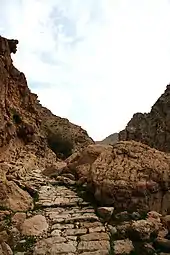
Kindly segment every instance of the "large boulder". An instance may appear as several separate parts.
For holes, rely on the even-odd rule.
[[[169,209],[170,195],[168,191],[170,183],[170,157],[164,153],[151,148],[148,146],[134,141],[130,142],[120,142],[112,146],[93,145],[89,146],[81,152],[71,157],[67,161],[67,167],[64,168],[63,171],[74,173],[81,184],[87,184],[87,188],[93,192],[96,199],[101,205],[114,206],[115,210],[124,209],[133,211],[137,209],[144,210],[153,210],[164,213]]]
[[[1,182],[0,183],[0,207],[5,209],[9,209],[13,211],[27,211],[31,209],[33,209],[33,200],[31,196],[25,191],[23,190],[19,187],[12,181],[10,181],[5,183]]]

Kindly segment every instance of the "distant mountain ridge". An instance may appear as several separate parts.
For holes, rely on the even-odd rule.
[[[160,96],[156,102],[152,107],[150,112],[148,113],[138,113],[134,114],[132,118],[128,123],[125,129],[120,132],[119,135],[119,140],[125,140],[127,141],[134,140],[138,142],[141,142],[150,146],[151,147],[155,148],[158,150],[170,153],[170,85],[167,85],[165,92]]]
[[[96,141],[97,144],[112,145],[113,145],[118,142],[118,133],[114,133],[110,135],[101,141]]]

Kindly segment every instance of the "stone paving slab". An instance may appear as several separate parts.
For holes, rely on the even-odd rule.
[[[93,207],[87,202],[82,199],[73,188],[73,186],[64,185],[56,185],[56,181],[43,176],[39,170],[34,173],[31,173],[31,178],[26,181],[31,184],[33,189],[38,187],[38,200],[35,204],[40,210],[40,212],[48,224],[48,229],[46,234],[38,237],[33,250],[33,255],[59,255],[57,254],[66,255],[108,255],[110,248],[110,238],[104,226],[100,221]],[[32,183],[33,178],[36,182]]]

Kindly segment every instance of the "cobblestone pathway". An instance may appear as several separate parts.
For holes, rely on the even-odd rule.
[[[30,218],[28,218],[25,224],[24,233],[28,235],[30,231],[37,236],[33,249],[33,255],[55,255],[60,254],[71,255],[75,254],[88,255],[108,255],[110,250],[109,234],[107,232],[104,226],[100,221],[96,214],[94,209],[91,204],[83,200],[77,193],[74,183],[74,181],[63,177],[65,182],[67,181],[67,185],[64,185],[59,176],[56,180],[45,177],[37,170],[28,177],[26,181],[33,190],[37,189],[38,193],[33,213]],[[35,223],[33,227],[30,225]]]

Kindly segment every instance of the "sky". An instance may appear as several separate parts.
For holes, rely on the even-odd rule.
[[[38,0],[0,0],[0,35],[19,40],[18,51],[13,57],[15,66],[26,75],[31,91],[38,94],[39,101],[56,115],[67,118],[72,122],[83,127],[94,140],[100,140],[113,133],[123,130],[135,112],[149,112],[151,107],[160,95],[164,92],[166,85],[170,83],[170,0],[164,0]]]

